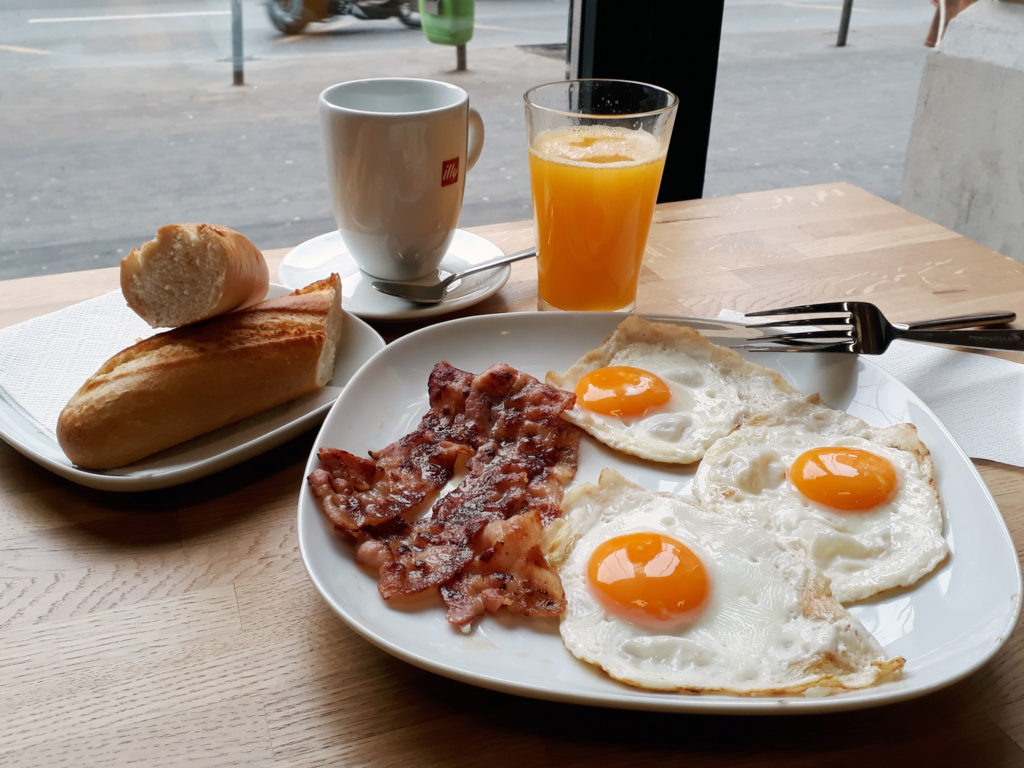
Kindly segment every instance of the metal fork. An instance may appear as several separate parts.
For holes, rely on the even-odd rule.
[[[747,351],[805,351],[851,353],[875,355],[883,353],[893,340],[900,339],[943,345],[1006,350],[1024,350],[1024,329],[977,329],[977,326],[1004,324],[1016,318],[1013,312],[984,313],[909,324],[896,324],[889,321],[877,306],[866,302],[851,301],[810,304],[746,313],[745,317],[776,317],[799,314],[799,318],[772,321],[749,326],[753,328],[793,328],[775,335],[760,337],[755,344],[743,346]]]

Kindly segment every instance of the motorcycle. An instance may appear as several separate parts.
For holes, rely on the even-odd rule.
[[[373,20],[397,17],[401,23],[408,27],[417,28],[421,27],[418,0],[267,0],[267,12],[272,23],[281,32],[287,34],[299,34],[310,22],[322,22],[339,15],[351,15],[361,19]]]

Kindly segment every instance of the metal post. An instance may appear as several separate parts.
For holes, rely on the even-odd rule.
[[[840,26],[837,37],[837,47],[842,47],[846,45],[847,36],[850,20],[852,10],[853,0],[844,0],[841,15]]]
[[[237,86],[244,84],[243,60],[242,25],[242,17],[241,0],[231,0],[232,14],[232,40],[233,62],[233,84]]]
[[[456,67],[456,71],[465,71],[467,67],[466,62],[466,44],[456,45],[456,52],[457,56]]]

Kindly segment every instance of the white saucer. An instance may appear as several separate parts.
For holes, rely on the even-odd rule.
[[[405,320],[444,314],[473,305],[491,296],[501,289],[510,275],[511,267],[507,264],[469,276],[449,291],[443,302],[433,305],[423,305],[380,293],[371,286],[371,279],[359,270],[338,233],[334,231],[311,239],[301,244],[288,253],[278,269],[279,282],[296,290],[336,272],[342,279],[343,308],[347,311],[365,319]],[[451,273],[502,255],[501,248],[479,236],[458,228],[440,268],[440,273]],[[423,278],[422,283],[432,283],[446,274],[435,277]]]

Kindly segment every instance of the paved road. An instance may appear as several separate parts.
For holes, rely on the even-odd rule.
[[[484,154],[469,176],[462,222],[465,226],[530,216],[520,94],[531,84],[562,77],[569,0],[478,0],[467,72],[454,72],[454,49],[430,44],[421,34],[394,21],[366,22],[346,16],[293,37],[280,36],[269,24],[260,0],[242,0],[245,86],[233,87],[229,0],[131,0],[112,6],[99,0],[63,0],[58,7],[41,8],[37,0],[0,0],[0,278],[114,265],[129,248],[150,238],[158,226],[169,221],[208,220],[239,228],[264,249],[293,244],[333,228],[326,199],[315,105],[317,93],[329,83],[353,77],[397,74],[448,79],[463,85],[485,117],[488,133]],[[834,47],[840,2],[801,3],[778,0],[727,0],[706,195],[844,178],[895,200],[925,50],[920,43],[932,12],[927,0],[856,0],[848,46]]]
[[[711,196],[778,187],[841,180],[849,181],[896,203],[925,59],[932,50],[922,45],[934,10],[928,0],[855,0],[846,47],[835,47],[840,2],[757,2],[753,0],[727,0],[704,193]],[[735,32],[749,5],[761,5],[760,21]],[[786,31],[780,19],[786,9],[793,14],[789,21],[795,28]]]
[[[38,52],[33,61],[0,55],[0,69],[34,67],[146,66],[231,58],[233,53],[231,31],[232,13],[230,0],[127,0],[115,4],[101,0],[67,0],[47,5],[35,0],[0,0],[0,52],[6,42]],[[421,32],[404,27],[396,20],[367,21],[344,15],[326,23],[310,25],[301,36],[283,36],[270,25],[261,0],[241,0],[244,55],[251,60],[348,52],[377,52],[427,48],[431,45]],[[565,41],[569,0],[478,0],[473,46],[492,47],[529,43]]]

